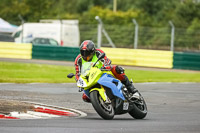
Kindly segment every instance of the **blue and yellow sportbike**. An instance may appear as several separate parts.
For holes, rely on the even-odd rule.
[[[104,119],[109,120],[114,118],[114,115],[118,115],[128,113],[134,118],[137,119],[144,119],[147,114],[147,107],[144,99],[140,93],[138,91],[138,98],[132,98],[127,89],[121,82],[121,81],[115,78],[111,71],[97,67],[101,62],[100,60],[104,58],[105,54],[101,54],[94,64],[94,62],[86,62],[82,64],[81,70],[81,74],[78,81],[77,82],[77,86],[89,97],[94,108],[99,115]],[[71,78],[76,75],[72,73],[71,73],[66,77]]]

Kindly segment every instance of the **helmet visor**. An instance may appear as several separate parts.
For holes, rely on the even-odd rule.
[[[87,61],[90,60],[91,57],[93,52],[86,50],[81,50],[80,53],[81,51],[81,55],[83,59]]]
[[[90,55],[92,53],[90,51],[86,50],[81,50],[81,55],[82,57],[86,57]]]

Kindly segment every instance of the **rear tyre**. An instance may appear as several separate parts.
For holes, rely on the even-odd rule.
[[[99,115],[104,119],[109,120],[113,119],[114,115],[114,111],[113,107],[111,103],[105,103],[102,98],[99,94],[99,92],[97,91],[92,91],[90,94],[90,96],[91,102],[94,108]]]
[[[147,107],[144,99],[140,93],[140,100],[138,100],[134,101],[133,106],[134,106],[132,110],[130,111],[129,112],[129,113],[133,118],[138,119],[142,119],[146,117],[148,110],[147,112]]]

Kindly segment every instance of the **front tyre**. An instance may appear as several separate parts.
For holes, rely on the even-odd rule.
[[[133,109],[130,111],[129,112],[129,113],[133,118],[138,119],[142,119],[146,117],[148,110],[147,112],[147,107],[144,99],[140,93],[139,92],[140,98],[141,99],[139,99],[135,101],[134,101],[133,105]]]
[[[104,119],[109,120],[113,119],[114,115],[114,111],[113,107],[111,103],[105,103],[100,95],[98,91],[92,91],[90,94],[90,96],[91,102],[94,108],[99,115]]]

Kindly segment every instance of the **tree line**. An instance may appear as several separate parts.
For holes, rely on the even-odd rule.
[[[79,19],[81,23],[93,23],[94,21],[93,15],[98,15],[107,23],[124,24],[131,23],[127,20],[132,17],[136,18],[142,26],[143,25],[153,26],[162,25],[170,20],[171,20],[177,25],[182,27],[186,27],[191,26],[192,22],[200,19],[200,4],[199,0],[166,0],[168,1],[160,0],[117,0],[117,12],[112,12],[113,6],[113,0],[33,0],[0,0],[0,16],[6,20],[19,26],[20,22],[18,16],[19,14],[23,17],[25,21],[30,22],[37,22],[41,19]]]

